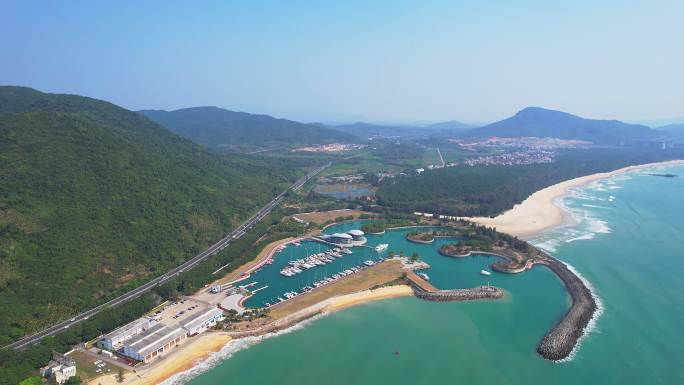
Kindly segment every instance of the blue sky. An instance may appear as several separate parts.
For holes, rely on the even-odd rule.
[[[480,1],[366,1],[316,2],[256,1],[242,2],[6,1],[0,13],[0,84],[26,85],[48,92],[75,93],[107,100],[131,109],[171,109],[205,104],[308,121],[426,122],[454,119],[469,122],[486,122],[501,119],[529,105],[558,109],[589,117],[644,121],[665,120],[684,117],[684,1]]]

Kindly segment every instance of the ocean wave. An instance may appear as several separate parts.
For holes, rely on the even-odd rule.
[[[588,204],[582,204],[583,207],[595,208],[602,209],[611,209],[608,207],[598,205]]]
[[[595,312],[584,329],[582,334],[576,343],[569,355],[564,359],[555,361],[553,362],[562,363],[572,361],[575,357],[581,346],[590,333],[600,333],[600,329],[598,327],[598,320],[604,312],[604,306],[602,301],[595,288],[589,280],[588,280],[571,265],[567,262],[561,261],[565,266],[583,282],[590,292],[596,304],[597,308]]]
[[[267,339],[283,335],[302,329],[307,325],[325,316],[325,314],[319,314],[280,331],[259,336],[247,337],[235,339],[228,342],[220,351],[212,353],[207,358],[197,365],[185,371],[177,373],[166,380],[160,383],[160,385],[179,385],[184,384],[196,377],[216,367],[239,351],[249,348]]]
[[[576,237],[565,240],[566,243],[569,243],[580,240],[589,240],[594,238],[596,234],[592,233],[588,233]]]

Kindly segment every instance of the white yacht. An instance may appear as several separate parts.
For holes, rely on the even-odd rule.
[[[389,245],[390,244],[380,244],[376,246],[375,249],[376,252],[381,252],[387,249]]]
[[[480,272],[481,275],[490,276],[491,274],[492,273],[484,269],[483,268]]]

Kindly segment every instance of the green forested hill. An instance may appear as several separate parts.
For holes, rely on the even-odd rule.
[[[190,257],[218,238],[284,188],[294,173],[259,159],[218,155],[172,133],[141,115],[102,101],[77,96],[47,94],[21,87],[0,87],[0,345],[99,302],[154,276]]]
[[[317,144],[337,142],[352,142],[359,139],[352,135],[324,126],[302,123],[285,119],[279,119],[266,115],[259,115],[227,110],[216,107],[192,107],[173,111],[153,110],[144,110],[139,112],[182,136],[199,143],[214,147],[240,148],[249,146],[260,147],[267,147],[279,144]]]

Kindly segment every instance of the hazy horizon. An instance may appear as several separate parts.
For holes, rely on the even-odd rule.
[[[482,124],[503,119],[528,106],[538,106],[596,119],[614,119],[656,126],[684,121],[684,100],[678,94],[684,85],[679,66],[684,56],[679,40],[684,34],[684,2],[609,1],[598,4],[587,1],[565,4],[529,1],[513,3],[500,1],[481,3],[427,1],[417,4],[402,2],[324,4],[289,3],[188,5],[177,3],[152,4],[118,3],[112,5],[65,2],[28,2],[7,4],[0,18],[0,40],[8,53],[0,63],[0,84],[29,86],[46,92],[71,93],[107,100],[130,109],[174,109],[206,105],[309,122],[342,123],[361,122],[408,124],[456,120],[471,124]]]

